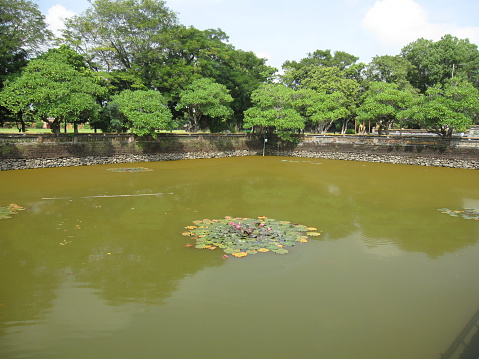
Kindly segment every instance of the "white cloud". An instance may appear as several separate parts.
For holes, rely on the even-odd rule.
[[[374,5],[366,14],[362,22],[363,27],[371,31],[382,45],[393,47],[401,47],[422,37],[428,39],[436,41],[446,34],[451,34],[460,38],[468,38],[476,44],[479,39],[479,27],[462,27],[452,24],[436,24],[431,22],[425,9],[413,0],[379,0]]]
[[[64,19],[74,16],[75,14],[74,12],[65,8],[64,6],[57,4],[50,8],[45,18],[46,22],[51,30],[56,34],[54,35],[59,35],[61,30],[64,28]]]

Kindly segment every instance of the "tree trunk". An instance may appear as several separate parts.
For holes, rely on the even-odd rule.
[[[49,122],[50,124],[51,129],[52,133],[56,134],[60,134],[61,130],[61,124],[59,120],[55,119],[53,121]]]
[[[23,119],[20,119],[19,123],[18,123],[17,127],[19,131],[20,132],[24,132],[22,133],[26,132],[26,125]]]
[[[189,132],[196,133],[198,130],[198,125],[201,118],[201,114],[198,109],[194,108],[196,107],[190,107],[192,108],[188,111],[189,115],[190,122],[188,127],[187,130]]]
[[[20,132],[26,132],[26,125],[24,120],[23,119],[23,112],[19,112],[18,117],[17,128],[19,131]]]
[[[343,119],[342,124],[342,128],[341,133],[344,134],[345,134],[347,130],[347,126],[349,121],[349,119]]]

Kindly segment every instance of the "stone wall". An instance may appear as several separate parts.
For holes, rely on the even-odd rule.
[[[392,136],[388,137],[370,136],[339,137],[331,136],[327,138],[319,138],[319,136],[308,136],[293,149],[281,151],[281,155],[347,160],[430,166],[475,169],[479,169],[479,139],[464,139],[460,138],[444,139],[433,137],[412,137]]]
[[[299,143],[295,145],[272,138],[264,143],[262,137],[240,134],[221,135],[211,134],[176,135],[168,134],[161,135],[156,139],[139,139],[129,135],[92,135],[17,135],[0,136],[0,170],[51,167],[76,166],[97,164],[124,163],[238,156],[259,155],[272,155],[390,163],[475,169],[479,169],[479,138],[457,138],[446,140],[430,136],[417,137],[397,136],[326,136],[314,135],[302,136]]]

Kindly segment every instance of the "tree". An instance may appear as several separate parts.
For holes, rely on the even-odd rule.
[[[360,89],[360,85],[357,80],[346,77],[345,71],[335,67],[314,66],[309,69],[308,77],[303,79],[300,86],[301,89],[310,89],[322,94],[320,101],[327,101],[323,104],[311,104],[315,109],[321,109],[320,113],[325,114],[330,113],[326,116],[331,116],[333,110],[335,113],[331,118],[335,120],[342,120],[342,134],[347,130],[347,124],[352,117],[356,110]],[[341,117],[335,116],[341,113]],[[325,126],[322,130],[328,130]],[[340,110],[338,106],[344,108]],[[332,122],[326,127],[331,126]]]
[[[51,48],[37,57],[37,59],[60,62],[68,64],[72,67],[77,71],[84,73],[88,73],[93,74],[89,70],[84,56],[81,55],[74,50],[68,45],[62,45],[56,48]]]
[[[2,89],[7,78],[14,76],[28,63],[28,58],[34,54],[40,47],[51,39],[53,35],[47,28],[44,17],[38,9],[38,5],[28,0],[0,0],[0,90]],[[12,114],[5,106],[0,106],[0,124],[7,120],[15,121],[16,119],[20,123],[24,120],[19,118]]]
[[[207,78],[203,78],[193,82],[180,93],[180,99],[176,107],[177,110],[185,110],[185,117],[189,119],[188,130],[195,133],[200,127],[205,128],[209,128],[212,119],[218,119],[225,120],[232,115],[232,111],[229,105],[233,100],[225,86],[217,83],[213,79]]]
[[[358,58],[345,52],[339,51],[335,52],[333,56],[330,50],[316,50],[314,53],[308,53],[307,57],[300,60],[299,62],[295,61],[286,61],[283,65],[283,69],[285,73],[282,77],[282,81],[289,86],[293,88],[298,88],[302,87],[303,81],[309,79],[311,75],[311,71],[315,71],[315,69],[323,67],[334,68],[340,71],[344,71],[354,65],[358,59]]]
[[[139,90],[137,91],[125,90],[112,97],[112,106],[117,108],[118,115],[124,119],[124,126],[131,129],[133,133],[140,136],[151,135],[155,135],[157,130],[170,130],[174,128],[175,123],[172,119],[172,114],[167,105],[166,101],[159,91],[153,90]]]
[[[152,68],[156,66],[158,59],[158,54],[162,54],[165,50],[165,35],[177,22],[176,15],[166,5],[165,1],[159,0],[93,0],[90,7],[82,14],[65,20],[66,29],[63,33],[64,41],[74,47],[76,51],[85,55],[89,64],[92,68],[101,69],[106,71],[126,69],[139,72],[142,78],[151,82]]]
[[[248,52],[240,50],[230,49],[221,62],[217,77],[215,77],[216,81],[226,86],[233,98],[231,105],[233,112],[233,123],[231,123],[230,128],[238,129],[242,128],[244,111],[252,106],[251,97],[252,92],[258,88],[263,83],[271,82],[274,74],[278,69],[265,65],[265,59],[259,58],[252,52]]]
[[[399,90],[397,85],[384,82],[371,82],[369,88],[364,95],[364,100],[357,110],[357,117],[359,121],[363,121],[362,127],[365,128],[365,122],[376,121],[379,127],[379,135],[383,133],[388,134],[390,128],[395,121],[403,118],[399,116],[400,112],[406,109],[411,105],[415,95],[412,92]]]
[[[296,102],[296,107],[299,108],[304,117],[306,117],[318,133],[326,133],[333,123],[336,120],[348,118],[351,114],[350,110],[348,108],[348,102],[343,93],[339,92],[335,92],[330,94],[309,89],[305,89],[301,90],[298,90],[298,98]]]
[[[253,106],[244,112],[244,128],[256,128],[263,132],[268,133],[288,134],[295,131],[297,132],[305,128],[305,119],[300,113],[298,109],[299,104],[297,102],[298,96],[298,92],[281,84],[263,84],[257,90],[253,91],[252,96]]]
[[[479,73],[477,70],[479,67],[479,53],[477,45],[470,43],[468,39],[459,39],[450,35],[445,35],[439,41],[435,42],[421,38],[409,44],[402,49],[401,56],[410,62],[416,68],[409,72],[408,78],[412,85],[417,88],[423,93],[430,87],[440,84],[445,84],[447,80],[451,79],[455,76],[460,76],[466,79],[479,89]]]
[[[455,78],[448,81],[443,85],[439,84],[429,88],[424,95],[417,99],[415,105],[401,113],[402,118],[415,120],[419,125],[443,137],[451,137],[454,131],[463,131],[472,125],[479,115],[479,91],[469,82],[459,78]]]
[[[82,73],[64,61],[57,59],[38,59],[31,60],[20,75],[12,81],[7,81],[5,87],[0,93],[0,103],[18,116],[19,121],[23,121],[24,115],[29,114],[48,123],[54,133],[59,133],[62,121],[77,122],[84,122],[96,116],[100,107],[95,99],[104,93],[104,89],[90,73]],[[25,131],[25,123],[21,122],[22,131]]]
[[[265,65],[265,59],[261,59],[252,53],[235,49],[228,41],[227,35],[219,29],[199,30],[193,27],[179,25],[175,14],[166,7],[164,1],[154,0],[94,0],[91,7],[82,15],[68,19],[63,41],[86,55],[91,69],[104,71],[103,75],[108,81],[111,94],[115,94],[125,89],[157,89],[167,98],[171,110],[176,116],[176,106],[181,92],[194,81],[205,77],[214,79],[218,84],[225,85],[233,97],[231,123],[215,120],[208,125],[216,130],[239,128],[241,124],[243,111],[249,107],[251,92],[270,77],[277,70]]]
[[[385,56],[377,56],[372,59],[371,63],[368,64],[364,71],[364,75],[368,81],[385,82],[399,85],[397,89],[404,90],[402,89],[411,90],[412,86],[408,79],[415,72],[415,67],[405,58],[398,56],[383,55]]]
[[[38,5],[28,0],[0,0],[0,52],[2,55],[0,58],[0,81],[3,82],[9,74],[15,73],[22,67],[26,65],[27,58],[35,53],[44,44],[52,39],[52,33],[48,30],[43,16],[38,8]]]

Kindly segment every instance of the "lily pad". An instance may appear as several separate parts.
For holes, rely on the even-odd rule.
[[[453,210],[446,208],[442,208],[437,210],[441,212],[442,213],[447,214],[450,216],[455,217],[459,217],[465,219],[471,220],[475,220],[479,221],[479,209],[473,208],[466,208],[462,210]]]
[[[278,221],[274,219],[263,216],[256,218],[250,218],[225,216],[223,219],[206,219],[193,221],[194,225],[189,225],[184,228],[189,230],[181,234],[197,241],[195,248],[213,250],[220,247],[226,254],[230,254],[239,258],[252,254],[271,252],[278,254],[286,254],[290,251],[285,247],[291,247],[301,243],[306,243],[310,237],[319,236],[319,232],[313,232],[316,228],[298,224],[294,224],[288,221]]]
[[[10,204],[6,207],[0,206],[0,219],[6,219],[11,218],[11,215],[16,214],[18,214],[19,211],[22,211],[26,209],[16,204]]]

